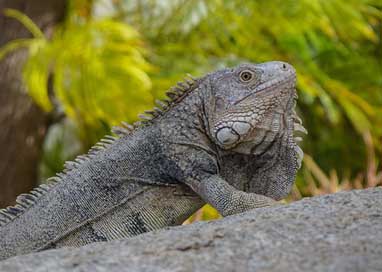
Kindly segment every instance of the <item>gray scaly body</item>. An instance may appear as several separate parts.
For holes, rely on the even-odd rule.
[[[224,216],[259,207],[271,205],[289,193],[302,159],[302,152],[294,140],[294,130],[304,131],[300,120],[294,112],[295,98],[295,71],[289,64],[281,62],[270,62],[260,64],[245,64],[232,68],[216,71],[196,80],[185,81],[168,93],[170,99],[159,103],[160,108],[147,112],[146,119],[132,128],[126,125],[115,130],[119,137],[108,137],[90,151],[88,155],[78,157],[75,162],[67,163],[65,171],[53,178],[49,184],[38,187],[29,194],[19,195],[16,206],[0,211],[0,259],[45,249],[64,246],[79,246],[93,242],[124,238],[167,226],[178,225],[206,202],[211,204]]]

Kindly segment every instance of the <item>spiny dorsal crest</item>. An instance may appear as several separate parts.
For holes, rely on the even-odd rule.
[[[84,155],[80,155],[76,157],[74,161],[67,161],[64,165],[64,169],[61,173],[57,173],[56,176],[47,179],[48,184],[42,184],[28,193],[19,195],[16,200],[16,205],[8,207],[4,209],[0,209],[0,227],[4,226],[12,221],[31,207],[44,195],[53,187],[59,182],[63,180],[69,172],[80,167],[82,163],[89,160],[96,155],[99,151],[104,150],[115,141],[116,137],[108,135],[102,139],[94,146],[89,150],[88,154]]]
[[[0,210],[0,227],[10,222],[30,207],[43,195],[48,192],[50,188],[54,186],[57,180],[51,179],[51,184],[43,184],[33,190],[27,194],[20,194],[16,199],[16,205]]]
[[[121,125],[119,126],[114,126],[112,129],[112,133],[116,134],[117,136],[122,137],[129,134],[134,130],[134,126],[131,125],[125,122],[121,122]]]
[[[170,88],[166,93],[167,98],[163,100],[155,100],[157,106],[152,109],[154,110],[146,111],[141,115],[139,115],[141,122],[138,122],[138,125],[149,123],[157,117],[162,115],[166,112],[173,106],[181,101],[192,91],[198,86],[199,80],[195,78],[188,74],[183,81],[177,83],[177,85]]]
[[[48,179],[48,184],[43,184],[26,194],[20,194],[16,200],[16,205],[8,207],[4,209],[0,209],[0,228],[12,221],[36,203],[38,199],[48,192],[53,187],[59,182],[63,180],[70,171],[78,168],[81,164],[95,156],[101,151],[105,150],[109,145],[113,144],[116,139],[132,133],[138,126],[150,124],[151,121],[167,112],[170,108],[178,103],[192,91],[197,87],[199,81],[188,74],[183,82],[178,82],[176,86],[172,87],[166,94],[168,98],[161,101],[156,100],[156,107],[149,111],[145,111],[143,115],[139,115],[141,120],[131,125],[123,121],[120,126],[113,127],[112,132],[118,136],[116,137],[107,135],[91,148],[86,155],[80,155],[76,157],[74,161],[67,161],[64,166],[64,170],[55,176]]]
[[[155,100],[156,106],[152,110],[148,110],[137,116],[141,119],[133,124],[135,125],[130,125],[126,123],[122,123],[122,125],[113,127],[112,132],[121,137],[125,136],[130,134],[134,129],[143,125],[151,124],[151,122],[158,117],[163,116],[170,108],[178,103],[192,91],[197,87],[199,80],[188,74],[187,75],[184,80],[185,81],[178,82],[176,86],[172,87],[166,92],[167,98],[160,100]]]

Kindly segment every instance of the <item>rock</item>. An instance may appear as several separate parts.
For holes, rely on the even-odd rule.
[[[149,233],[125,240],[106,243],[98,243],[79,248],[64,248],[10,258],[0,263],[0,271],[52,271],[56,272],[67,271],[198,271],[357,271],[382,271],[382,188],[364,189],[305,199],[291,204],[259,209],[249,212],[215,221],[198,223],[186,226],[175,227]]]

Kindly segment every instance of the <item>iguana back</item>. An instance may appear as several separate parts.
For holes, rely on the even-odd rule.
[[[116,140],[106,148],[87,160],[80,163],[50,185],[39,187],[28,195],[21,195],[18,200],[19,204],[33,202],[20,216],[16,216],[12,221],[0,227],[0,256],[19,254],[46,247],[51,247],[60,242],[67,245],[80,245],[96,241],[104,241],[122,237],[127,237],[168,225],[179,224],[204,203],[196,197],[182,197],[178,206],[171,202],[164,202],[169,205],[159,205],[159,197],[173,199],[177,197],[174,187],[144,185],[139,178],[165,183],[156,172],[148,169],[156,167],[155,163],[151,163],[141,158],[150,150],[153,143],[140,135],[146,132],[147,128],[136,131],[127,137]],[[76,237],[63,242],[59,241],[70,233]],[[151,175],[139,175],[138,169]],[[165,215],[170,212],[176,213],[177,217]],[[120,220],[108,220],[118,215]],[[82,232],[75,232],[81,226]],[[178,189],[181,196],[184,190]]]

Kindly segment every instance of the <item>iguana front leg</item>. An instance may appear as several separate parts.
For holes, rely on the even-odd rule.
[[[198,194],[208,203],[217,209],[222,216],[226,216],[243,212],[251,209],[269,206],[278,203],[274,200],[265,196],[253,193],[248,193],[238,190],[232,186],[224,179],[217,175],[212,175],[200,180],[193,179],[188,183],[194,191]]]

